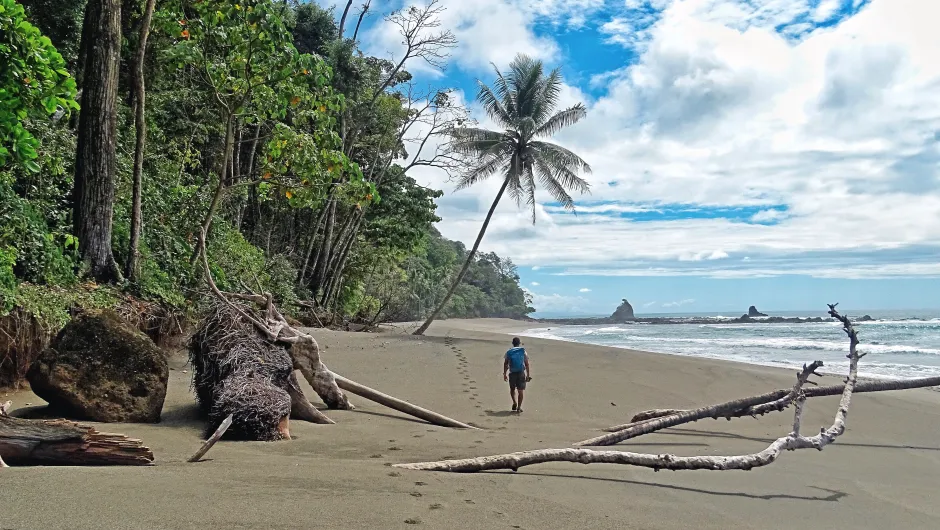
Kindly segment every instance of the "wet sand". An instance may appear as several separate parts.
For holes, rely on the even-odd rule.
[[[526,324],[501,320],[437,322],[425,338],[395,332],[364,334],[316,331],[330,368],[354,380],[485,429],[465,432],[428,425],[352,395],[357,411],[328,411],[338,425],[321,426],[292,421],[293,440],[273,443],[219,442],[199,464],[184,462],[201,445],[204,422],[197,416],[184,357],[172,359],[171,386],[160,425],[103,425],[98,428],[141,438],[156,454],[156,465],[148,468],[16,468],[0,470],[0,529],[369,528],[564,529],[571,528],[714,529],[835,528],[940,528],[940,504],[933,500],[940,473],[940,393],[921,390],[855,396],[848,420],[848,432],[827,450],[786,453],[772,466],[747,472],[661,472],[614,465],[545,464],[511,471],[464,475],[394,470],[389,464],[557,447],[596,435],[599,428],[628,421],[634,412],[648,408],[700,406],[792,385],[793,374],[784,370],[528,338],[524,338],[534,371],[522,416],[510,413],[507,387],[501,377],[502,359],[510,334]],[[793,417],[784,411],[755,420],[707,421],[625,442],[620,448],[639,452],[717,455],[758,451],[788,431]],[[831,423],[838,398],[811,399],[803,424],[806,433]],[[42,404],[31,392],[13,394],[14,409]]]

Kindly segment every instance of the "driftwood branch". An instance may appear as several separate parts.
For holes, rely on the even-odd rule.
[[[213,434],[187,462],[193,463],[197,462],[219,441],[226,431],[231,426],[233,419],[233,415],[230,414],[219,426]]]
[[[516,470],[520,467],[542,463],[563,461],[587,464],[596,463],[624,464],[660,470],[747,470],[768,465],[776,461],[785,450],[809,449],[821,450],[845,432],[845,423],[857,377],[859,356],[856,349],[858,342],[857,335],[850,321],[837,312],[834,305],[830,305],[830,315],[842,321],[846,334],[850,337],[849,372],[835,419],[830,427],[821,429],[818,435],[810,437],[800,435],[800,425],[802,417],[802,406],[806,398],[802,388],[812,373],[822,363],[814,363],[801,371],[790,394],[795,397],[796,407],[793,432],[774,441],[763,451],[746,455],[728,456],[704,456],[682,457],[664,454],[659,455],[612,451],[601,451],[586,449],[550,449],[530,451],[468,459],[395,465],[400,468],[418,470],[458,472],[473,472],[500,469]]]
[[[854,390],[854,394],[863,393],[894,391],[940,386],[940,375],[935,377],[901,380],[890,380],[858,382]],[[703,413],[681,423],[688,423],[705,419],[731,418],[762,415],[770,412],[783,411],[787,406],[778,407],[778,402],[769,401],[763,404],[739,409],[726,414],[720,413]],[[692,411],[680,409],[652,409],[635,414],[630,423],[608,427],[602,430],[609,432],[615,432],[634,427],[653,419],[687,413]],[[840,395],[844,391],[845,384],[804,389],[805,398],[811,398]],[[783,389],[762,396],[772,396],[778,400],[788,394],[791,390]],[[719,409],[723,404],[713,406],[695,410],[704,410]]]
[[[86,465],[95,466],[118,465],[151,465],[154,459],[153,453],[138,440],[129,438],[121,434],[102,433],[91,427],[64,420],[43,421],[15,418],[4,415],[0,417],[0,456],[13,464],[63,465]]]

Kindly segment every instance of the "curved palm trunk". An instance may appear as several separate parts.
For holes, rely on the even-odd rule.
[[[476,254],[496,208],[500,200],[508,185],[510,177],[507,175],[494,201],[491,206],[472,249],[469,254],[461,270],[444,298],[423,324],[417,330],[412,333],[415,335],[423,335],[428,328],[447,304],[465,275]]]

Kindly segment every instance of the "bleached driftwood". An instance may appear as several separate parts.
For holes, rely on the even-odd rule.
[[[213,434],[187,462],[193,463],[198,462],[215,444],[224,434],[231,425],[233,421],[233,415],[229,415],[219,426]]]
[[[856,349],[858,342],[857,334],[849,319],[839,314],[831,304],[829,314],[841,321],[850,340],[848,376],[833,424],[828,428],[823,428],[817,436],[807,437],[800,433],[803,408],[806,399],[803,388],[808,378],[821,363],[814,363],[804,368],[798,375],[796,384],[790,392],[794,397],[795,408],[792,432],[774,441],[764,450],[754,454],[731,456],[702,456],[682,457],[665,454],[658,455],[613,451],[601,451],[586,449],[547,449],[459,460],[405,464],[396,464],[398,468],[418,470],[455,472],[474,472],[499,469],[516,470],[520,467],[547,462],[606,463],[620,464],[651,468],[655,470],[747,470],[768,465],[776,461],[784,450],[811,449],[821,450],[836,440],[845,430],[845,423],[857,377],[858,362],[860,357]]]
[[[312,335],[303,332],[292,326],[276,307],[271,293],[256,294],[224,293],[216,286],[209,267],[205,245],[205,231],[200,233],[199,242],[206,280],[213,294],[222,302],[229,305],[270,340],[287,344],[295,369],[299,370],[314,390],[330,409],[355,409],[341,388],[365,398],[399,411],[425,420],[435,425],[460,428],[474,428],[466,424],[391,396],[333,373],[320,359],[318,343]],[[309,404],[298,386],[291,389],[292,415],[318,423],[334,423]],[[263,317],[258,317],[232,301],[234,299],[255,303],[263,313]]]
[[[338,385],[345,390],[398,411],[424,420],[436,425],[456,428],[473,429],[477,428],[405,401],[383,393],[345,378],[337,374],[334,374]]]
[[[731,418],[762,415],[767,413],[785,410],[790,405],[779,401],[791,391],[782,389],[761,396],[774,396],[776,401],[769,401],[760,405],[746,407],[728,412],[723,403],[695,410],[704,412],[690,416],[679,424],[688,423],[705,419]],[[854,394],[863,393],[894,391],[940,386],[940,376],[934,377],[903,380],[892,380],[857,382]],[[655,409],[637,413],[632,419],[631,423],[613,426],[603,429],[607,432],[616,432],[635,427],[654,419],[693,412],[692,410],[672,409]],[[844,384],[830,386],[806,388],[803,393],[808,398],[840,395],[844,389]],[[644,433],[655,432],[658,428]]]

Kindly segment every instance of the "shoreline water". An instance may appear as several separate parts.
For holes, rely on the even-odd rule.
[[[827,364],[825,372],[842,373],[847,365],[844,357],[848,344],[838,323],[833,321],[782,324],[768,319],[729,323],[721,320],[728,317],[698,317],[693,319],[652,326],[640,323],[547,326],[532,322],[522,333],[527,336],[612,347],[650,351],[660,354],[721,360],[771,367],[798,368],[805,362],[821,360]],[[924,312],[912,318],[903,319],[896,315],[878,315],[870,320],[857,322],[861,340],[860,350],[870,353],[860,371],[864,377],[884,379],[911,378],[940,375],[940,319],[937,312]]]

